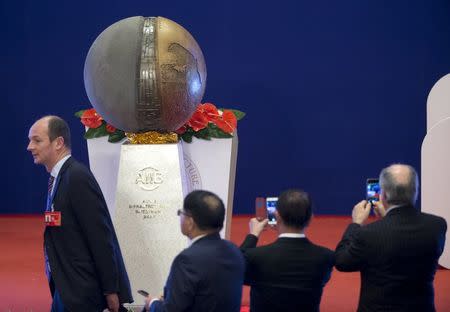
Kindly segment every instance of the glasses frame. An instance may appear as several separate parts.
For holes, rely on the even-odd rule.
[[[183,215],[188,217],[192,217],[192,215],[186,212],[181,209],[178,209],[177,212],[177,216],[179,216]]]

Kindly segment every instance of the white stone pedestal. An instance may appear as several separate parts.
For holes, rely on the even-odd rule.
[[[144,289],[154,295],[161,294],[173,259],[178,252],[187,246],[187,239],[181,234],[176,210],[182,208],[183,197],[190,191],[197,189],[209,190],[217,194],[224,202],[226,213],[224,228],[221,232],[221,236],[229,239],[233,204],[238,139],[236,135],[233,139],[213,139],[209,141],[193,138],[193,143],[184,143],[160,145],[131,145],[120,143],[107,143],[107,137],[87,140],[90,167],[100,186],[105,197],[117,234],[128,273],[136,305],[142,305],[143,300],[137,293],[137,289]],[[179,163],[184,164],[184,168],[179,167]]]
[[[140,297],[136,290],[143,289],[154,295],[161,294],[173,259],[181,250],[187,247],[187,238],[181,235],[177,210],[183,208],[183,200],[187,192],[182,149],[181,143],[175,144],[134,145],[123,144],[121,148],[121,152],[117,185],[115,216],[113,220],[130,280],[134,298],[139,299]]]

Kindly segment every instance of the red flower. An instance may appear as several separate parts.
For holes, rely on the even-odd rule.
[[[117,129],[113,126],[109,124],[107,124],[106,127],[106,131],[109,133],[114,133],[116,130]]]
[[[212,122],[218,119],[220,119],[220,115],[218,110],[214,104],[210,103],[203,103],[205,104],[200,104],[196,110],[202,112],[207,119],[208,119],[208,121]]]
[[[187,126],[185,125],[184,125],[183,126],[176,130],[175,131],[176,133],[180,135],[184,134],[187,130]]]
[[[208,118],[200,111],[198,109],[192,116],[188,122],[187,125],[193,129],[196,132],[205,128],[206,128],[209,122]]]
[[[232,111],[228,110],[223,110],[223,112],[220,119],[214,121],[214,122],[217,126],[219,128],[223,131],[230,134],[236,129],[237,125],[237,121],[236,117]]]
[[[85,111],[84,112],[81,117],[81,123],[84,125],[89,128],[97,128],[101,126],[103,119],[93,108]]]

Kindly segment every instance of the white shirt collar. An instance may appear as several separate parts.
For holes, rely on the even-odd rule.
[[[278,236],[280,238],[284,237],[287,238],[304,238],[307,236],[303,233],[283,233]]]
[[[194,243],[200,239],[206,236],[208,234],[203,234],[198,236],[197,236],[188,242],[188,245],[189,247]]]
[[[55,178],[57,177],[63,165],[67,159],[71,157],[71,154],[69,154],[67,155],[58,161],[52,169],[50,174]]]

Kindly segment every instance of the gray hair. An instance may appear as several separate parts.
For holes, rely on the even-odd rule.
[[[391,205],[402,205],[407,204],[414,205],[417,199],[419,184],[417,172],[413,167],[403,164],[394,164],[382,170],[379,177],[380,186],[384,194],[385,194],[386,202]]]

